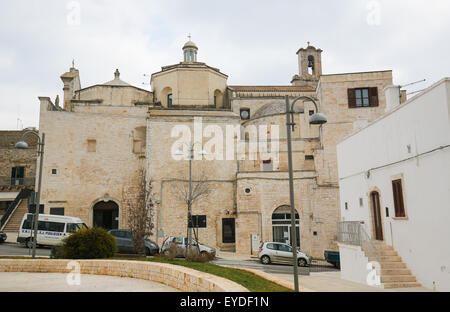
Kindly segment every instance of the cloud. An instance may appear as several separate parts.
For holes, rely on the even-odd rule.
[[[17,118],[29,120],[30,126],[38,116],[35,111],[37,96],[62,96],[62,83],[59,76],[69,69],[73,58],[80,73],[83,87],[112,80],[114,69],[120,68],[122,79],[139,87],[149,88],[148,79],[143,76],[160,70],[161,66],[177,63],[182,59],[182,48],[189,32],[199,47],[199,60],[218,68],[229,76],[229,84],[289,84],[292,77],[298,70],[296,51],[308,41],[324,50],[322,60],[324,73],[337,73],[359,71],[393,69],[395,82],[402,84],[425,78],[431,83],[448,75],[450,43],[445,39],[450,37],[450,1],[380,0],[307,1],[287,0],[276,3],[267,0],[251,1],[142,1],[94,0],[73,1],[79,4],[79,25],[70,24],[78,10],[69,1],[53,0],[2,0],[0,4],[0,94],[0,129],[14,126]],[[367,19],[374,16],[374,5],[379,9],[379,23],[371,26]],[[17,106],[21,108],[19,113],[14,110]]]

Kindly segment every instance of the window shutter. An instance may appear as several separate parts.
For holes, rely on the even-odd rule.
[[[349,108],[356,108],[356,100],[355,89],[348,89],[348,104]]]
[[[373,88],[369,88],[369,101],[371,107],[377,107],[379,106],[378,95],[378,88],[376,87],[371,87]]]
[[[393,180],[392,183],[394,199],[395,215],[397,217],[405,217],[404,203],[403,198],[402,188],[402,184],[401,180]]]

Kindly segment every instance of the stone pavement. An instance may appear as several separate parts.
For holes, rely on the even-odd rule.
[[[131,278],[96,275],[82,274],[80,280],[80,285],[69,285],[66,279],[68,274],[52,273],[34,273],[12,272],[2,272],[0,275],[0,292],[91,292],[178,292],[178,290],[163,284],[158,283],[146,280]]]

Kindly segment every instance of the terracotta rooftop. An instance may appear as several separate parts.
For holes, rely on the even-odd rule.
[[[228,86],[238,92],[314,92],[315,90],[314,88],[306,86]]]

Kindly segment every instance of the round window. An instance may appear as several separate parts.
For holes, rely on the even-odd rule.
[[[247,110],[242,110],[240,113],[241,119],[249,119],[249,111]]]
[[[248,194],[252,191],[251,190],[250,188],[246,188],[245,191],[246,194]]]

